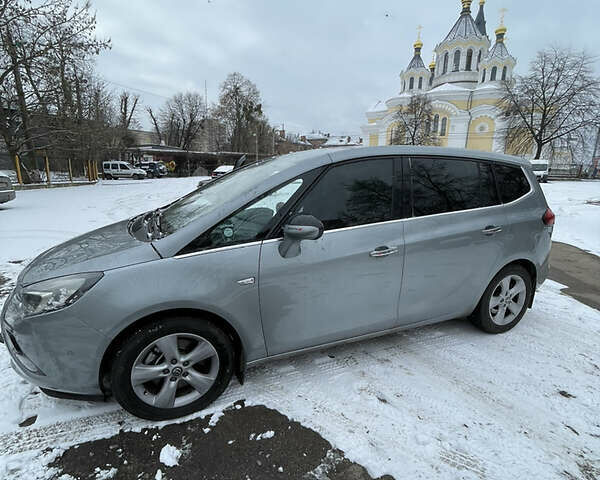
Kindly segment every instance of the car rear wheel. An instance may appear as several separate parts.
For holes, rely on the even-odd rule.
[[[500,271],[489,284],[471,318],[474,324],[489,333],[503,333],[513,328],[522,318],[530,304],[533,291],[531,275],[521,265],[511,265]]]
[[[115,357],[111,372],[111,387],[115,398],[125,410],[139,417],[152,420],[163,420],[184,416],[204,408],[218,398],[228,385],[233,372],[234,360],[233,345],[228,336],[213,324],[191,317],[178,317],[160,320],[136,331],[123,342]]]
[[[111,174],[105,173],[107,174],[104,174],[105,179],[108,180],[112,180],[113,178]]]

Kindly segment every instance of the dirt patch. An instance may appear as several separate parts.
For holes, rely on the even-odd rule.
[[[328,478],[332,480],[372,480],[364,468],[344,458],[343,452],[333,449],[331,444],[314,431],[290,420],[275,410],[260,406],[246,407],[241,403],[226,411],[213,425],[210,416],[164,427],[144,429],[140,432],[122,432],[110,438],[83,443],[68,449],[49,466],[59,470],[52,478],[57,479],[66,473],[77,479],[93,479],[101,472],[112,471],[118,480],[152,480],[160,477],[172,480],[252,478],[269,479],[305,479]],[[379,480],[394,480],[389,475]]]

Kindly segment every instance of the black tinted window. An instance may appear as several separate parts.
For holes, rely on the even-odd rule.
[[[393,211],[393,161],[389,159],[377,159],[363,161],[337,166],[329,170],[301,202],[296,212],[313,215],[322,221],[326,230],[385,221],[394,219]]]
[[[421,216],[483,207],[498,204],[497,194],[490,166],[484,163],[474,161],[441,159],[422,159],[412,159],[411,165],[413,200],[413,212],[415,216]]]
[[[529,192],[530,186],[521,168],[501,165],[495,165],[494,168],[499,189],[504,203],[508,203],[517,199]]]

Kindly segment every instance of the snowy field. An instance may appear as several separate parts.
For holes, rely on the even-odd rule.
[[[534,307],[517,327],[503,336],[485,335],[463,321],[455,321],[268,364],[250,370],[243,388],[234,380],[222,398],[199,416],[216,413],[241,398],[249,405],[266,405],[315,430],[354,461],[366,467],[373,477],[389,473],[397,479],[434,478],[450,479],[563,478],[596,478],[600,463],[600,313],[560,293],[558,284],[549,281],[540,289]],[[94,186],[18,192],[16,201],[0,206],[0,308],[22,266],[42,251],[73,236],[165,204],[195,188],[196,178],[137,181],[107,181]],[[47,398],[12,372],[6,351],[0,345],[0,478],[47,478],[53,473],[43,468],[51,455],[39,455],[44,448],[66,446],[115,434],[122,428],[136,429],[151,423],[131,417],[113,403],[95,404]],[[585,202],[600,200],[600,182],[555,182],[543,186],[550,205],[557,216],[554,238],[600,255],[600,207]],[[34,425],[19,428],[20,422],[37,415]]]

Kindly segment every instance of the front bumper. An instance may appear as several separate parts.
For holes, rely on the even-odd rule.
[[[16,194],[14,190],[0,190],[0,203],[4,203],[15,199],[16,198]]]
[[[103,335],[86,325],[77,318],[75,304],[61,310],[19,320],[15,325],[11,326],[5,321],[2,314],[1,326],[4,343],[11,358],[11,365],[16,373],[31,383],[42,388],[76,395],[95,396],[104,394],[99,385],[99,376],[100,360],[95,353],[99,345],[105,344]]]

